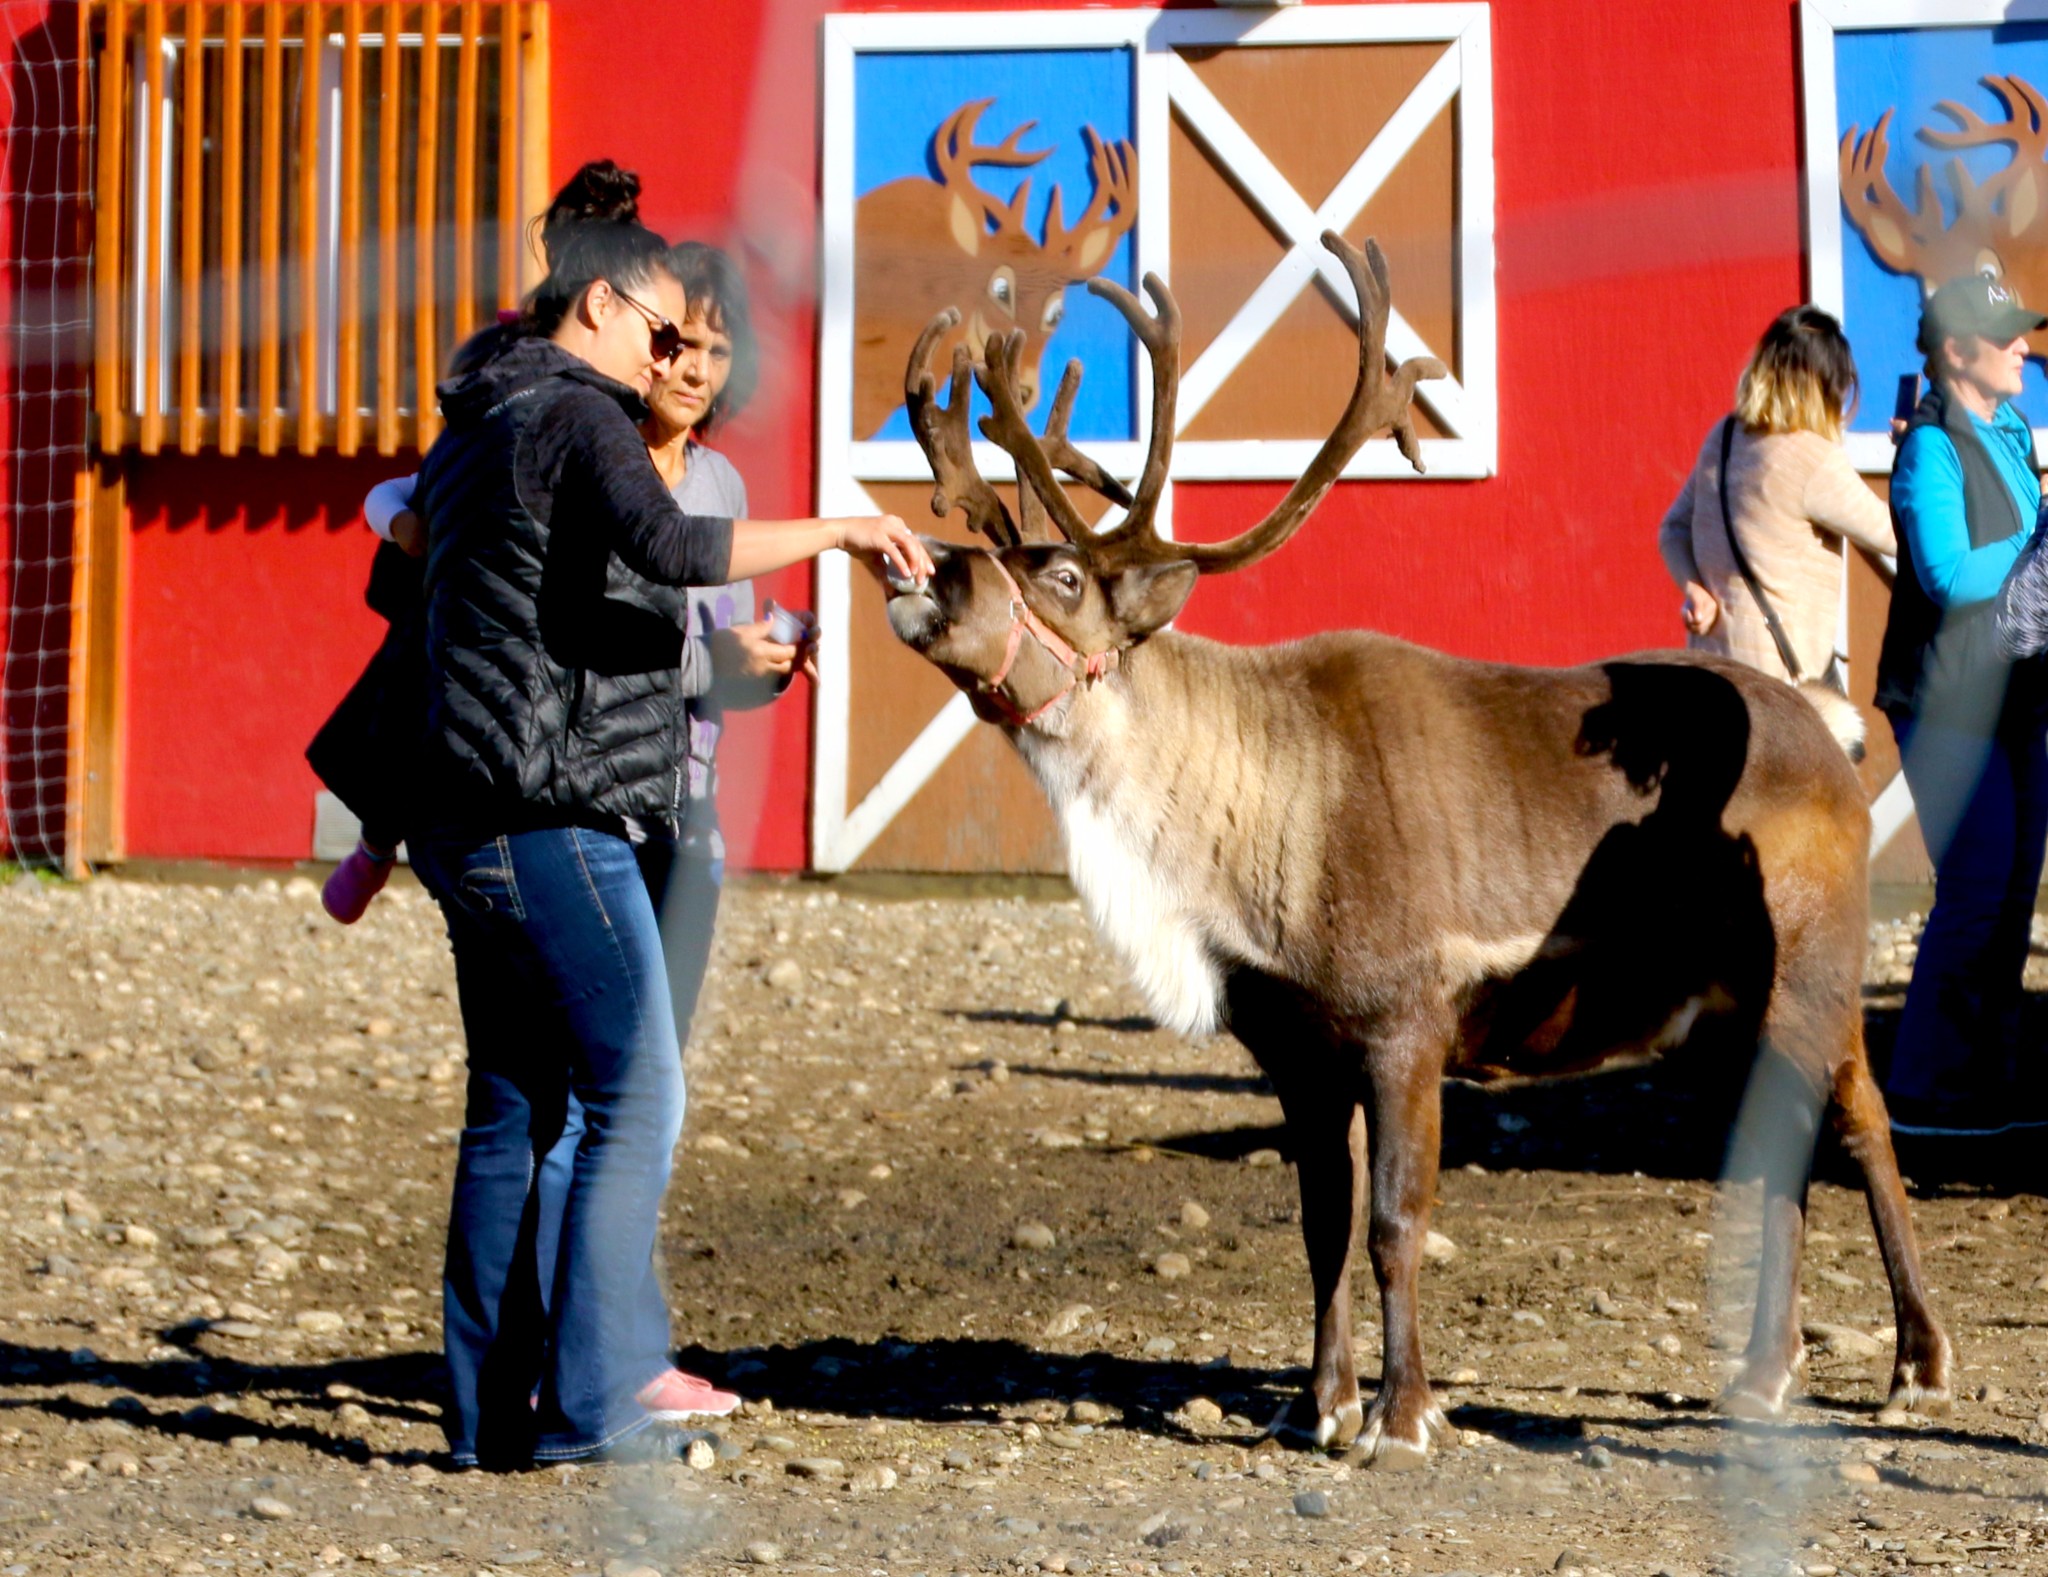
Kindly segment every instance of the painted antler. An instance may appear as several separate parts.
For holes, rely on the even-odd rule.
[[[949,309],[932,319],[917,340],[905,372],[905,402],[912,428],[932,470],[935,483],[932,499],[933,514],[943,516],[957,504],[967,515],[969,525],[998,547],[1018,546],[1021,537],[1003,501],[980,474],[974,460],[968,428],[970,355],[966,345],[957,346],[953,353],[948,402],[941,407],[936,398],[936,379],[929,363],[936,343],[961,321],[957,311]]]
[[[1915,208],[1909,210],[1890,184],[1884,168],[1889,155],[1888,133],[1893,112],[1887,109],[1869,133],[1860,136],[1853,125],[1843,137],[1839,148],[1842,201],[1852,220],[1884,265],[1901,274],[1928,271],[1930,255],[1946,233],[1945,217],[1930,167],[1924,164],[1918,170]]]
[[[1090,126],[1083,129],[1090,148],[1093,187],[1090,204],[1070,230],[1063,222],[1060,189],[1055,185],[1050,195],[1044,234],[1045,251],[1070,265],[1078,278],[1099,270],[1120,238],[1133,227],[1137,213],[1137,153],[1129,141],[1109,145]]]
[[[1178,379],[1179,315],[1168,290],[1154,275],[1143,281],[1158,310],[1150,313],[1128,292],[1105,280],[1091,281],[1090,289],[1117,307],[1148,350],[1153,366],[1155,396],[1146,463],[1126,520],[1112,531],[1097,534],[1084,523],[1054,475],[1055,460],[1028,428],[1014,390],[1017,338],[992,339],[976,375],[994,410],[982,423],[983,434],[1011,454],[1022,478],[1044,502],[1054,523],[1073,544],[1106,569],[1147,559],[1192,562],[1201,574],[1222,573],[1253,563],[1283,545],[1316,507],[1361,445],[1376,432],[1390,429],[1402,454],[1418,472],[1424,469],[1412,422],[1411,400],[1416,382],[1449,374],[1436,358],[1411,358],[1388,376],[1384,346],[1391,303],[1386,260],[1374,240],[1362,252],[1328,230],[1321,239],[1350,275],[1358,298],[1359,370],[1348,407],[1305,471],[1262,522],[1224,543],[1200,544],[1163,541],[1151,527],[1167,474],[1174,430],[1174,400]]]
[[[1944,99],[1934,109],[1957,123],[1957,130],[1926,128],[1920,136],[1934,146],[1950,149],[2005,145],[2014,149],[2011,161],[1980,185],[1973,180],[1960,160],[1951,161],[1950,173],[1958,201],[1958,228],[1974,220],[1987,223],[2002,204],[2005,233],[2016,236],[2031,228],[2048,210],[2048,193],[2044,193],[2043,159],[2048,157],[2048,105],[2040,91],[2016,76],[1988,76],[1982,81],[2003,104],[2009,117],[2002,123],[1988,123],[1962,104]]]
[[[973,170],[978,165],[1024,167],[1038,164],[1051,155],[1051,149],[1028,153],[1017,148],[1021,138],[1035,128],[1035,120],[1018,125],[1000,144],[980,145],[972,140],[980,117],[995,102],[992,98],[964,104],[943,122],[933,139],[933,155],[945,188],[977,223],[992,222],[1000,232],[1023,234],[1030,182],[1026,177],[1008,203],[974,183]]]

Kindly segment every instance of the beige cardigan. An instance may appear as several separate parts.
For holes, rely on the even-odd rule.
[[[1842,537],[1879,555],[1897,553],[1888,510],[1859,476],[1841,446],[1811,431],[1751,436],[1737,423],[1730,457],[1728,494],[1749,563],[1784,627],[1807,679],[1820,678],[1834,652],[1843,582]],[[1660,526],[1659,547],[1674,583],[1701,582],[1720,601],[1720,617],[1704,636],[1688,637],[1689,648],[1728,655],[1779,677],[1789,677],[1765,620],[1735,565],[1719,503],[1721,424],[1709,430],[1693,469]]]

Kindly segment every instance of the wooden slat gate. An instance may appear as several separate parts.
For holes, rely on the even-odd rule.
[[[99,0],[81,12],[80,57],[89,72],[92,221],[91,456],[81,477],[73,586],[67,860],[74,872],[121,855],[121,638],[127,597],[125,495],[128,466],[160,453],[393,455],[429,447],[440,427],[433,389],[455,347],[538,280],[540,262],[526,240],[526,220],[544,209],[548,190],[548,9],[543,0]]]

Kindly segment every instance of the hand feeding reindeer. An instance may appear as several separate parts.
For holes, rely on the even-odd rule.
[[[1170,543],[1152,531],[1174,431],[1179,313],[1156,276],[1144,280],[1157,315],[1110,281],[1092,281],[1148,348],[1154,387],[1149,451],[1133,497],[1066,438],[1079,367],[1069,365],[1041,440],[1029,430],[1015,389],[1018,337],[991,338],[979,363],[956,346],[945,406],[929,364],[954,315],[933,320],[910,359],[906,402],[936,480],[935,513],[959,505],[992,547],[930,545],[938,570],[928,587],[896,587],[887,612],[896,635],[941,668],[1014,743],[1058,814],[1077,891],[1162,1022],[1191,1035],[1226,1027],[1250,1050],[1277,1090],[1295,1154],[1317,1318],[1310,1389],[1315,1439],[1381,1462],[1419,1461],[1447,1427],[1425,1376],[1417,1275],[1439,1168],[1441,1079],[1521,1080],[1642,1061],[1681,1045],[1753,1074],[1749,1104],[1766,1159],[1760,1280],[1752,1337],[1722,1405],[1747,1417],[1781,1414],[1803,1354],[1796,1299],[1808,1170],[1823,1109],[1861,1169],[1897,1315],[1890,1406],[1938,1413],[1948,1406],[1951,1346],[1930,1309],[1881,1100],[1868,1069],[1860,1016],[1869,817],[1845,748],[1861,732],[1850,707],[1721,660],[1658,652],[1562,671],[1464,661],[1370,632],[1334,632],[1275,647],[1235,648],[1165,629],[1203,577],[1248,565],[1287,542],[1368,437],[1386,428],[1420,470],[1408,408],[1415,384],[1444,370],[1424,359],[1387,371],[1385,259],[1325,234],[1359,294],[1359,371],[1348,409],[1305,473],[1259,525],[1222,544]],[[1354,1371],[1350,1311],[1354,1242],[1369,1193],[1368,1243],[1385,1330],[1381,1384],[1367,1410]],[[974,469],[967,423],[970,374],[992,402],[982,430],[1018,464],[1019,520]],[[1092,531],[1064,491],[1057,470],[1129,507],[1115,528]]]

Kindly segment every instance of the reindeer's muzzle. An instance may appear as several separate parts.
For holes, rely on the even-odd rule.
[[[892,572],[887,574],[888,599],[886,611],[893,633],[908,646],[923,653],[953,620],[947,605],[949,589],[961,579],[958,566],[950,565],[957,550],[945,543],[927,536],[919,537],[934,563],[935,572],[930,581],[921,585],[915,581],[900,578]]]

